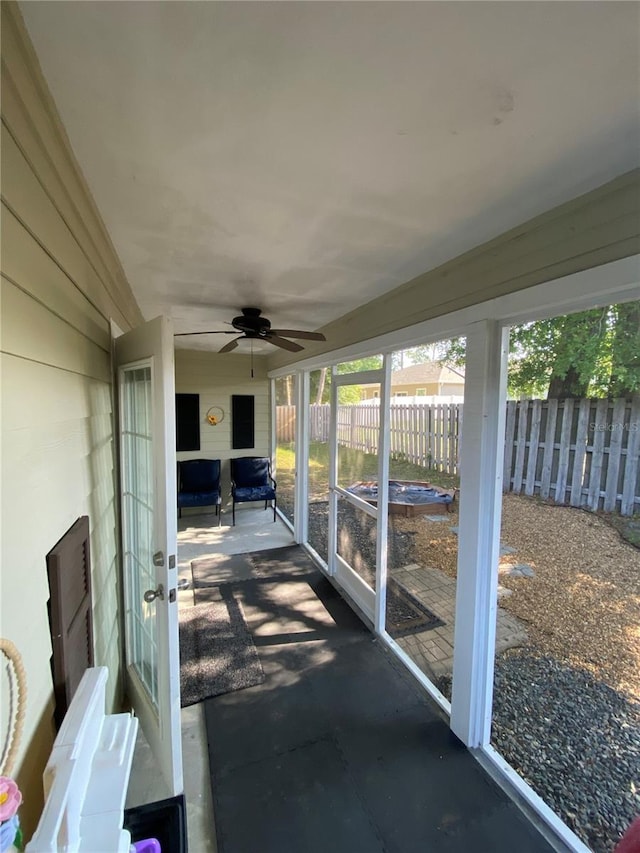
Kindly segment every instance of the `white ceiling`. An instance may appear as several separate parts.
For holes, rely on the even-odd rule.
[[[145,316],[172,314],[177,331],[220,329],[245,305],[259,305],[276,327],[315,329],[392,288],[527,219],[631,169],[639,162],[639,4],[622,2],[64,2],[23,2],[20,7],[73,147]],[[183,345],[218,349],[229,337],[181,338]]]

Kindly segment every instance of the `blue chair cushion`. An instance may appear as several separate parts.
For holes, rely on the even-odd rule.
[[[270,486],[269,473],[269,464],[268,459],[259,457],[253,458],[240,458],[232,460],[232,477],[238,486],[243,488],[253,486]]]
[[[220,492],[216,490],[205,492],[182,492],[178,493],[178,500],[177,504],[179,508],[190,507],[195,507],[212,505],[216,505],[221,502]]]
[[[210,492],[214,490],[219,490],[220,468],[220,460],[211,460],[203,459],[201,460],[189,460],[180,462],[180,492],[187,493]]]
[[[275,490],[270,486],[247,486],[245,487],[236,487],[233,491],[233,495],[235,502],[243,502],[263,500],[274,500],[276,495]]]

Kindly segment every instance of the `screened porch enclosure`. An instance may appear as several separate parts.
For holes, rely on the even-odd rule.
[[[378,338],[334,355],[312,358],[272,375],[272,389],[292,388],[292,395],[281,410],[274,400],[273,431],[277,477],[293,490],[294,518],[286,518],[297,540],[376,635],[408,669],[448,717],[451,730],[514,797],[521,798],[545,824],[550,837],[572,850],[585,851],[589,848],[506,762],[491,743],[495,652],[525,644],[522,625],[499,606],[498,573],[505,450],[505,426],[509,424],[506,387],[510,327],[522,319],[557,314],[556,303],[567,312],[637,296],[637,273],[632,263],[617,262],[601,269],[598,278],[588,271],[405,330]],[[458,408],[454,419],[445,403],[432,421],[426,416],[403,423],[398,412],[403,405],[390,397],[393,354],[411,345],[442,340],[442,331],[466,339],[464,418]],[[453,510],[439,508],[413,521],[421,536],[441,541],[434,531],[449,530],[446,555],[436,543],[429,569],[412,564],[409,528],[389,510],[389,480],[424,481],[455,494]],[[404,452],[398,450],[397,431],[414,432]],[[455,565],[454,577],[447,577],[447,563]],[[357,393],[360,386],[367,386],[366,401]],[[356,485],[370,488],[359,495]]]

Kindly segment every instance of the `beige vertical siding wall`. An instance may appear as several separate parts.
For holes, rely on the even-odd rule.
[[[80,515],[90,517],[93,579],[95,659],[110,669],[108,700],[112,708],[120,702],[121,644],[114,479],[114,448],[109,318],[125,330],[141,321],[140,313],[66,141],[14,4],[2,4],[2,212],[1,299],[2,462],[1,493],[0,634],[14,642],[23,656],[28,685],[26,722],[18,760],[18,777],[26,798],[20,814],[28,834],[32,830],[41,802],[41,774],[52,743],[52,683],[50,665],[51,647],[47,607],[49,595],[45,555]],[[2,718],[6,719],[6,698],[2,696]]]
[[[223,506],[229,494],[229,459],[242,456],[270,456],[270,388],[266,373],[266,358],[254,358],[254,379],[250,375],[250,357],[245,355],[207,353],[199,351],[177,350],[175,354],[176,384],[176,393],[196,393],[200,395],[200,427],[201,447],[200,451],[177,453],[177,459],[210,458],[222,460],[222,474]],[[231,394],[255,395],[255,445],[253,449],[233,450],[231,446]],[[210,406],[220,406],[224,411],[224,420],[214,428],[206,422],[206,413]],[[199,510],[183,510],[183,516]]]

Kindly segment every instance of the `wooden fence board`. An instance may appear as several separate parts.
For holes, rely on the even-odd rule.
[[[593,435],[591,449],[591,463],[587,501],[588,508],[593,511],[599,508],[600,500],[602,471],[604,459],[604,446],[609,404],[608,399],[597,400],[595,418],[593,425]]]
[[[542,410],[542,400],[533,400],[531,406],[531,423],[529,441],[529,453],[527,467],[525,489],[525,494],[529,496],[533,495],[535,490],[537,469],[538,451]]]
[[[555,436],[558,408],[558,400],[553,399],[549,401],[547,409],[547,420],[545,434],[543,461],[541,475],[540,496],[544,499],[548,499],[550,494],[551,484],[551,477],[555,444]]]
[[[625,403],[624,399],[619,399],[614,402],[611,425],[609,430],[610,438],[608,452],[608,459],[605,492],[603,508],[607,512],[615,509],[618,490],[618,478],[620,467],[622,444],[624,432],[623,427],[624,423]]]
[[[620,513],[624,515],[632,515],[634,511],[634,504],[640,504],[640,500],[636,497],[640,491],[640,482],[638,481],[640,456],[640,395],[636,395],[633,400],[629,415],[626,457]]]
[[[566,487],[568,476],[569,457],[571,445],[571,436],[574,406],[574,399],[565,399],[564,404],[561,409],[561,429],[559,455],[555,491],[555,502],[564,504],[566,496]]]
[[[571,506],[578,507],[582,505],[582,494],[586,453],[590,407],[590,399],[581,399],[579,405],[576,440],[575,441],[575,449],[572,468],[570,502]]]
[[[516,494],[520,493],[522,486],[526,445],[526,439],[528,416],[528,401],[521,401],[518,406],[518,425],[516,442],[515,461],[512,490]]]
[[[505,448],[503,468],[503,487],[505,491],[510,491],[512,482],[512,462],[514,447],[513,447],[515,428],[516,413],[517,401],[507,401],[506,425],[505,438]]]

